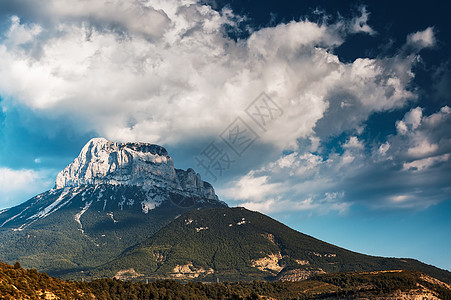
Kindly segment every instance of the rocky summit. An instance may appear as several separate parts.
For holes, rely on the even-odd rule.
[[[103,138],[94,138],[85,145],[77,158],[62,171],[58,175],[56,179],[56,188],[74,187],[105,184],[114,185],[131,185],[140,186],[147,190],[155,188],[162,188],[176,193],[214,200],[219,200],[211,185],[201,180],[200,175],[195,173],[193,169],[188,169],[187,171],[175,169],[173,160],[168,154],[166,150],[161,146],[143,143],[119,143],[111,142]]]

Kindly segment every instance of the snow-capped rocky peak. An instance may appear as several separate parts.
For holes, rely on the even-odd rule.
[[[121,184],[142,185],[153,179],[157,179],[166,183],[172,183],[176,178],[173,161],[169,156],[164,148],[156,145],[137,143],[117,143],[111,142],[103,138],[94,138],[85,145],[77,158],[62,171],[57,175],[56,184],[57,188],[78,186],[89,184]]]
[[[156,145],[144,143],[118,143],[109,141],[103,138],[93,138],[85,145],[76,159],[57,175],[56,182],[56,188],[73,187],[88,185],[108,184],[115,185],[134,185],[141,186],[146,189],[153,188],[160,188],[210,199],[218,199],[211,185],[201,180],[200,175],[195,173],[191,168],[186,171],[174,169],[174,162],[163,147]]]

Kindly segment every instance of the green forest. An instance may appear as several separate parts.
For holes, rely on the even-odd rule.
[[[65,281],[50,277],[45,273],[40,273],[33,269],[23,269],[18,262],[13,266],[0,262],[0,299],[47,299],[53,297],[60,299],[200,299],[319,299],[342,298],[356,298],[363,297],[372,298],[385,297],[404,292],[415,293],[431,293],[441,299],[451,299],[451,291],[447,285],[431,280],[422,273],[414,271],[374,272],[324,274],[299,282],[280,281],[270,282],[259,281],[206,283],[198,282],[183,283],[172,280],[158,280],[148,283],[142,282],[122,281],[115,279],[99,279],[88,282],[76,281]]]

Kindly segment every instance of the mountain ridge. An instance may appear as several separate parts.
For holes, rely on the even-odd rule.
[[[449,283],[451,282],[451,272],[427,265],[413,259],[379,257],[357,253],[322,241],[297,231],[265,215],[242,208],[213,208],[198,211],[194,210],[187,212],[164,227],[151,237],[123,252],[118,258],[92,271],[92,275],[104,274],[110,277],[117,276],[118,272],[133,269],[135,273],[129,278],[198,280],[214,281],[218,278],[231,281],[242,280],[303,280],[312,276],[329,273],[356,271],[377,271],[402,269],[407,270],[418,270]],[[127,278],[126,272],[120,274],[122,279]]]
[[[177,216],[190,209],[227,206],[224,202],[220,201],[209,183],[202,181],[201,177],[192,169],[185,170],[175,169],[173,160],[162,146],[143,143],[114,143],[102,138],[97,138],[89,140],[76,159],[59,173],[55,182],[55,188],[40,194],[17,206],[4,210],[0,215],[0,259],[12,263],[18,259],[27,267],[32,267],[59,276],[72,269],[82,270],[104,263],[118,255],[131,244],[139,242],[150,236]]]
[[[294,230],[268,216],[241,208],[230,208],[218,198],[212,185],[202,180],[200,175],[190,168],[186,170],[175,169],[172,158],[162,146],[143,143],[115,143],[102,138],[96,138],[89,141],[83,148],[77,158],[59,173],[55,182],[55,188],[40,194],[19,205],[0,212],[0,260],[10,263],[20,260],[25,267],[37,269],[65,279],[109,277],[126,278],[166,279],[215,281],[219,277],[226,280],[301,280],[326,273],[404,269],[415,269],[451,283],[451,273],[422,263],[415,260],[377,257],[357,253],[335,246]]]

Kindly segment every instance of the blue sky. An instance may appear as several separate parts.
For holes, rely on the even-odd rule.
[[[56,174],[75,158],[82,147],[90,138],[100,136],[116,141],[141,141],[159,144],[167,148],[178,168],[193,168],[214,185],[219,196],[231,206],[240,205],[268,214],[300,231],[349,249],[375,255],[410,257],[451,270],[451,219],[451,166],[450,33],[446,2],[428,5],[418,2],[349,1],[345,3],[326,1],[240,1],[53,1],[22,0],[1,2],[0,8],[0,209],[17,205],[30,197],[53,187]],[[208,160],[213,149],[221,160]]]

